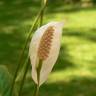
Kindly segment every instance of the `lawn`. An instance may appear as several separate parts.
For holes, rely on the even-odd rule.
[[[57,3],[53,5],[49,3],[48,7],[46,10],[44,19],[44,23],[46,23],[54,20],[59,21],[64,21],[64,25],[63,34],[61,42],[61,49],[59,57],[56,64],[53,69],[53,70],[45,84],[41,86],[40,92],[40,96],[50,96],[48,95],[55,96],[96,96],[96,11],[95,7],[93,8],[88,8],[82,9],[84,8],[73,10],[65,10],[65,8],[62,3],[58,4]],[[31,25],[33,20],[34,20],[34,17],[38,11],[40,5],[38,1],[26,0],[16,0],[9,2],[7,0],[4,0],[0,1],[0,65],[2,66],[6,65],[6,67],[11,75],[13,75],[14,74],[19,57],[20,54],[25,41],[28,30]],[[22,96],[32,96],[33,92],[33,82],[31,78],[31,74],[30,70],[29,70],[26,81],[25,82],[22,94]]]

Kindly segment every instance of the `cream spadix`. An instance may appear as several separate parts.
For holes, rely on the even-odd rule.
[[[42,60],[42,65],[40,70],[40,74],[39,85],[40,85],[45,82],[54,65],[55,64],[59,54],[60,46],[60,41],[62,34],[63,23],[61,22],[51,22],[49,23],[45,25],[44,25],[38,29],[37,30],[33,36],[30,44],[29,50],[29,54],[32,66],[32,77],[35,83],[38,84],[37,72],[37,68],[40,60]]]

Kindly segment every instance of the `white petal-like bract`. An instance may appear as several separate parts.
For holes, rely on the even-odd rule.
[[[40,85],[44,83],[48,77],[48,76],[52,69],[54,65],[55,64],[59,54],[60,48],[60,42],[62,34],[63,23],[61,22],[51,22],[49,23],[45,25],[44,25],[38,29],[37,30],[34,34],[31,41],[29,49],[29,54],[32,66],[32,77],[34,81],[37,85],[38,82],[37,77],[37,72],[36,67],[38,63],[39,59],[38,54],[38,50],[40,43],[41,40],[44,33],[45,31],[46,33],[47,28],[51,26],[54,27],[54,31],[51,45],[50,52],[47,58],[48,59],[43,60],[42,62],[42,66],[40,72]]]

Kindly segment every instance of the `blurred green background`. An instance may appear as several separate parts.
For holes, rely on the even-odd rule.
[[[62,43],[60,54],[56,64],[53,70],[48,79],[42,87],[41,86],[40,92],[40,96],[92,96],[96,96],[96,0],[49,0],[45,13],[44,19],[44,23],[47,23],[51,21],[64,21],[64,25],[63,36],[61,43]],[[14,72],[15,72],[17,63],[18,63],[19,57],[21,53],[28,31],[35,17],[39,10],[41,5],[41,1],[39,0],[0,0],[0,66],[6,67],[7,71],[13,76]],[[33,82],[31,78],[31,64],[30,66],[24,86],[22,94],[22,96],[32,96],[34,88],[34,86]],[[17,81],[18,86],[19,85],[20,77],[19,77]],[[2,70],[0,70],[0,73],[2,73]],[[1,85],[4,86],[6,85]],[[0,81],[3,84],[2,82]]]

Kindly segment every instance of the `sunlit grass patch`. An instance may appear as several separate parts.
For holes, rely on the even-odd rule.
[[[96,78],[95,75],[96,74],[93,74],[90,70],[82,68],[83,69],[77,69],[79,68],[75,69],[70,69],[59,71],[53,72],[50,76],[47,82],[47,83],[51,83],[62,82],[69,82],[73,79],[77,78],[78,77],[91,78]],[[57,79],[57,77],[58,77],[58,78]]]
[[[88,11],[84,10],[82,10],[80,11],[72,12],[68,13],[64,12],[66,13],[63,12],[55,13],[48,14],[46,17],[47,21],[49,21],[52,17],[52,20],[60,20],[65,22],[65,27],[70,28],[79,28],[84,27],[88,28],[86,27],[90,28],[94,28],[95,27],[96,29],[96,19],[95,21],[96,14],[96,10],[88,10],[90,11],[86,10]]]

